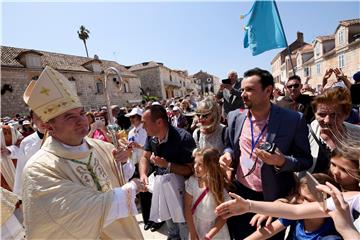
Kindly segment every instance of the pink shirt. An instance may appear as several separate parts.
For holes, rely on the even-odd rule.
[[[256,164],[254,172],[247,176],[243,177],[245,175],[249,172],[253,165],[256,160],[256,155],[253,153],[250,160],[250,155],[252,147],[252,140],[250,123],[249,114],[248,117],[245,119],[241,135],[240,134],[239,145],[241,153],[237,170],[236,175],[237,180],[245,186],[253,190],[258,192],[262,192],[261,169],[263,162],[259,158]],[[266,137],[268,130],[267,124],[269,120],[269,115],[266,120],[259,121],[253,118],[252,116],[254,143],[265,126],[264,131],[261,136],[255,147],[256,148],[260,145],[266,141]]]
[[[108,142],[105,136],[101,130],[97,129],[96,129],[92,136],[92,138],[100,140],[107,142]]]

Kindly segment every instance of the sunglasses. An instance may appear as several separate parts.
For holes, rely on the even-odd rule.
[[[288,89],[292,89],[290,88],[296,89],[301,85],[299,84],[295,84],[286,86]]]
[[[200,119],[201,118],[206,120],[210,117],[210,113],[206,114],[196,114],[196,116]]]

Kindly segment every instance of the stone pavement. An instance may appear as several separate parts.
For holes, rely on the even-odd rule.
[[[167,232],[167,228],[165,223],[158,231],[152,232],[149,230],[145,231],[144,229],[144,225],[141,213],[136,215],[136,218],[139,224],[139,226],[143,235],[145,240],[166,240],[167,238],[166,234]]]

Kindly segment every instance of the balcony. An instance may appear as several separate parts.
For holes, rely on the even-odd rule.
[[[181,83],[177,81],[164,80],[163,83],[164,81],[164,85],[172,86],[175,87],[179,88],[182,87]]]

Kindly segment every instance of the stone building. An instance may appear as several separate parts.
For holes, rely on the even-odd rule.
[[[190,93],[195,90],[197,92],[197,88],[194,83],[194,79],[188,75],[187,71],[170,69],[163,64],[157,62],[152,61],[148,62],[145,62],[127,67],[129,71],[135,74],[140,78],[142,87],[146,95],[155,96],[161,99],[167,99],[177,97],[182,97]]]
[[[114,67],[120,71],[123,80],[121,92],[119,90],[119,84],[116,83],[118,79],[118,75],[109,75],[110,79],[110,87],[111,104],[116,104],[120,106],[124,106],[134,102],[141,102],[142,98],[140,94],[140,79],[134,74],[130,72],[123,66],[113,61],[101,60],[97,57],[91,58],[34,50],[24,49],[5,46],[1,46],[1,84],[2,88],[1,95],[1,116],[7,115],[12,116],[16,113],[27,114],[28,110],[22,98],[24,91],[31,80],[36,80],[46,65],[53,67],[66,76],[73,85],[76,90],[81,101],[84,104],[85,110],[96,109],[106,104],[104,90],[104,70],[109,67]]]
[[[292,71],[292,67],[289,56],[288,55],[288,49],[286,48],[280,52],[275,56],[271,62],[272,68],[272,74],[274,78],[275,82],[285,82],[291,74],[292,75],[293,75]],[[294,52],[306,45],[310,45],[308,43],[304,42],[303,32],[297,32],[297,38],[294,42],[289,45],[290,52]],[[292,56],[292,62],[295,67],[295,56]]]
[[[200,71],[192,75],[193,77],[194,78],[198,80],[197,82],[198,84],[201,88],[200,92],[202,95],[206,95],[211,94],[211,93],[216,94],[220,87],[220,79],[217,77],[201,70]]]
[[[353,74],[360,70],[360,18],[357,19],[345,20],[339,22],[339,23],[335,30],[335,33],[325,36],[319,36],[314,39],[311,44],[304,43],[304,45],[292,50],[291,58],[296,70],[296,74],[302,78],[303,82],[309,83],[313,88],[318,90],[322,84],[323,77],[327,69],[332,68],[340,68],[344,74],[351,78]],[[284,83],[292,73],[291,66],[289,66],[290,60],[289,56],[284,54],[282,62],[280,55],[288,50],[284,49],[282,52],[276,55],[272,62],[272,72],[276,80]],[[331,78],[335,77],[333,74]]]

